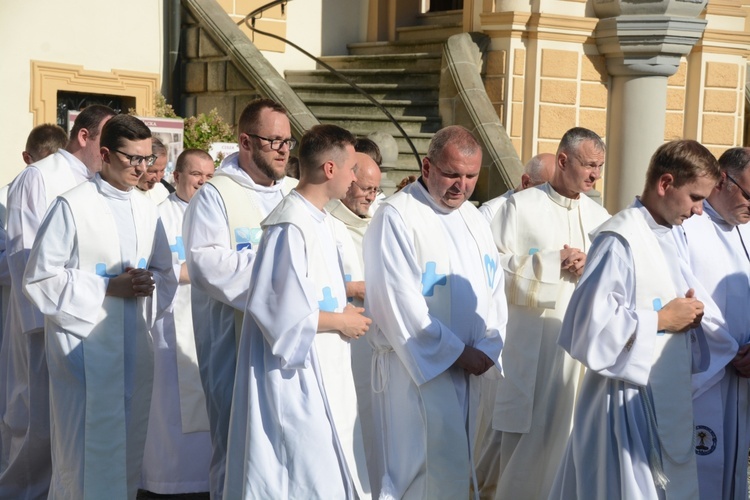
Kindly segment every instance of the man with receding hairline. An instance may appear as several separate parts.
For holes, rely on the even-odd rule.
[[[486,202],[479,207],[480,212],[484,215],[490,224],[500,206],[508,200],[514,193],[519,192],[525,189],[543,184],[549,181],[554,174],[556,158],[554,154],[548,153],[540,153],[532,158],[524,167],[524,172],[521,177],[521,181],[517,187],[510,189],[502,195]]]
[[[569,300],[586,261],[586,253],[590,247],[589,232],[609,218],[609,213],[586,195],[600,178],[605,158],[605,144],[597,134],[585,128],[576,127],[565,133],[558,147],[555,170],[549,182],[514,194],[498,211],[491,224],[505,274],[509,311],[506,343],[503,355],[505,377],[498,381],[492,427],[501,433],[497,484],[494,498],[546,498],[569,435],[581,366],[556,345],[560,324]]]
[[[298,186],[263,221],[264,232],[256,257],[240,342],[227,459],[225,494],[227,498],[292,498],[349,499],[370,497],[365,463],[356,462],[363,446],[357,413],[355,389],[350,368],[350,342],[361,342],[370,322],[363,314],[363,309],[348,305],[334,226],[342,224],[325,211],[326,204],[345,195],[355,176],[354,135],[335,125],[316,125],[303,136],[299,152],[301,178]]]
[[[137,192],[152,200],[157,206],[169,196],[170,192],[161,182],[166,170],[168,162],[168,155],[167,148],[159,138],[152,136],[152,153],[157,156],[156,162],[148,168],[140,180],[136,188]]]
[[[373,494],[385,498],[466,498],[472,485],[476,491],[472,456],[474,429],[481,376],[499,376],[507,308],[499,257],[484,218],[468,200],[475,187],[481,167],[482,150],[475,138],[464,127],[450,126],[435,133],[423,162],[421,178],[382,202],[364,238],[365,279],[367,286],[365,305],[374,322],[368,337],[373,349],[373,401],[377,448],[377,474],[373,479]]]
[[[44,345],[44,317],[22,292],[22,280],[29,253],[48,208],[58,195],[93,177],[102,167],[100,148],[100,133],[103,126],[115,113],[111,108],[99,105],[93,105],[84,109],[77,117],[71,131],[67,146],[27,167],[11,183],[8,193],[7,234],[7,256],[11,277],[9,316],[0,354],[0,365],[5,371],[0,378],[0,431],[2,446],[0,461],[0,498],[14,498],[45,496],[48,489],[51,473],[49,435],[49,384]]]
[[[239,119],[238,128],[239,151],[225,158],[215,176],[193,197],[185,213],[183,237],[185,242],[186,260],[191,280],[192,310],[198,360],[207,403],[212,438],[211,493],[213,499],[221,500],[224,480],[224,467],[238,343],[243,313],[252,276],[253,261],[261,233],[260,223],[298,182],[284,175],[289,153],[296,144],[285,109],[280,104],[268,99],[257,99],[246,106]]]

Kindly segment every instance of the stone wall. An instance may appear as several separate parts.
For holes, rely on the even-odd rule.
[[[183,75],[183,85],[182,106],[178,111],[184,116],[193,116],[203,113],[207,113],[216,108],[220,116],[227,122],[235,126],[244,107],[252,100],[258,97],[258,93],[247,79],[242,75],[229,56],[220,49],[207,31],[200,26],[187,10],[183,9],[182,18],[182,37],[183,43],[180,53],[180,59]]]

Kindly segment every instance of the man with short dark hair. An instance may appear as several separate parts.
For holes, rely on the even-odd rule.
[[[206,395],[212,439],[213,455],[211,466],[211,494],[213,499],[220,500],[222,496],[228,429],[237,352],[243,312],[247,301],[247,292],[251,284],[253,261],[261,233],[260,223],[296,184],[297,180],[285,177],[285,169],[290,152],[296,144],[286,112],[280,104],[268,99],[258,99],[247,105],[240,117],[238,127],[239,151],[225,158],[215,176],[194,196],[186,210],[183,235],[191,285],[193,320],[200,373]]]
[[[331,200],[343,197],[355,177],[354,135],[335,125],[316,125],[303,136],[299,153],[301,178],[298,187],[281,202],[263,222],[264,233],[257,253],[240,343],[230,431],[224,495],[228,498],[365,498],[370,493],[365,464],[356,462],[356,454],[363,446],[357,413],[356,395],[350,367],[350,342],[361,342],[371,320],[362,315],[363,309],[348,305],[334,225],[341,224],[323,209]]]
[[[22,153],[23,160],[28,165],[41,160],[55,153],[58,149],[65,148],[68,142],[68,136],[64,129],[55,124],[42,124],[33,128],[28,136],[25,149]]]
[[[49,385],[44,340],[44,318],[39,309],[23,294],[22,279],[32,245],[48,208],[58,195],[93,177],[102,167],[100,148],[100,134],[102,127],[115,113],[112,109],[97,104],[86,108],[77,116],[66,147],[24,169],[13,181],[8,192],[7,241],[7,256],[11,277],[9,315],[0,350],[0,364],[5,372],[0,377],[0,433],[2,445],[0,460],[0,498],[44,497],[48,491],[51,472],[49,438]]]
[[[696,499],[699,493],[695,453],[691,371],[704,368],[707,353],[703,346],[701,322],[712,298],[698,295],[701,291],[673,236],[673,229],[703,210],[703,202],[719,180],[718,164],[712,154],[696,141],[682,140],[662,144],[651,158],[643,193],[633,204],[597,228],[583,274],[571,298],[559,337],[559,345],[586,367],[576,405],[573,428],[549,498],[590,500],[606,498],[641,499]],[[729,497],[714,490],[709,498],[741,498],[739,494]]]
[[[516,193],[499,208],[491,224],[505,274],[509,309],[506,343],[504,349],[504,378],[498,380],[492,427],[501,434],[495,498],[546,498],[570,432],[581,366],[556,345],[560,324],[569,300],[586,261],[586,253],[590,246],[589,233],[610,217],[607,211],[586,195],[600,178],[605,158],[605,145],[597,134],[585,128],[576,127],[565,133],[558,147],[555,170],[550,182]],[[485,485],[491,489],[481,494],[492,495],[495,484],[491,479]]]
[[[374,498],[466,498],[474,483],[473,438],[481,375],[498,377],[507,309],[499,256],[484,218],[468,200],[475,188],[481,167],[482,147],[464,127],[450,126],[435,133],[422,164],[422,178],[382,202],[363,239],[366,289],[365,305],[374,322],[368,339],[373,348],[373,401],[376,436],[377,474],[372,478]]]
[[[118,115],[108,120],[101,130],[102,170],[94,178],[60,195],[53,203],[38,232],[23,279],[24,292],[45,317],[45,346],[49,369],[52,475],[49,498],[135,498],[139,484],[153,379],[153,355],[150,332],[154,322],[172,302],[177,282],[171,263],[167,241],[154,204],[132,192],[146,166],[154,163],[148,127],[135,116]]]

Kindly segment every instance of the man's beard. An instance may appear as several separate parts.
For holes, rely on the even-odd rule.
[[[277,181],[285,177],[285,172],[283,169],[278,171],[274,170],[272,163],[267,160],[265,156],[258,150],[254,150],[252,156],[253,161],[259,171],[274,181]]]

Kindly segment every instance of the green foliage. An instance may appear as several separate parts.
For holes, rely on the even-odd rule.
[[[185,119],[184,134],[184,145],[185,149],[193,148],[202,149],[208,151],[210,144],[214,142],[235,142],[236,140],[232,130],[232,126],[224,121],[215,108],[207,114],[202,113],[195,117],[189,117]]]

